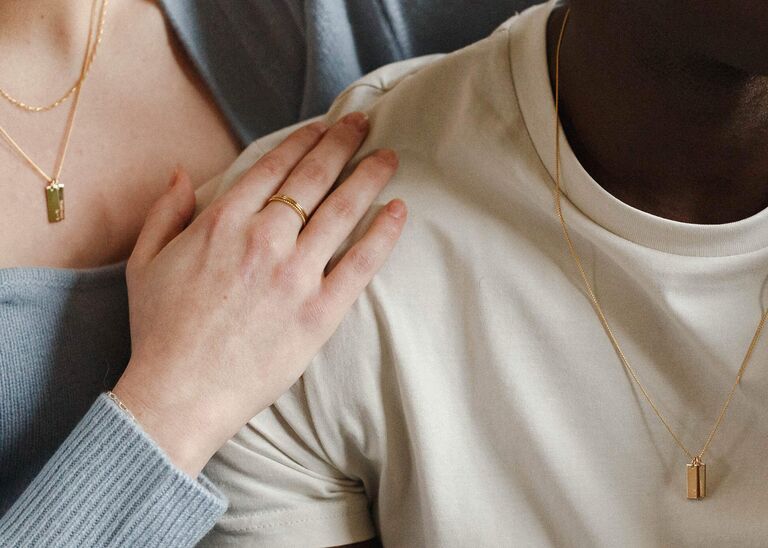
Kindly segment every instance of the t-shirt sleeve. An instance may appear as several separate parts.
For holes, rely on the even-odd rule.
[[[202,546],[338,546],[370,539],[376,535],[364,484],[362,480],[340,470],[326,451],[313,417],[313,405],[306,393],[306,382],[302,380],[276,403],[253,420],[222,448],[207,468],[206,473],[230,498],[232,511],[223,517],[212,532],[203,541]]]

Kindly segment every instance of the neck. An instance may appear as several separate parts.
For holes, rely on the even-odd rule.
[[[0,69],[0,86],[24,95],[23,99],[43,101],[50,98],[51,92],[64,91],[67,85],[74,81],[81,66],[91,18],[92,0],[0,0],[0,50],[3,55],[3,63]],[[41,81],[50,84],[41,86]]]
[[[623,202],[655,215],[689,223],[720,224],[749,217],[768,206],[768,77],[747,74],[680,48],[667,45],[646,26],[626,19],[630,9],[600,14],[573,7],[563,41],[560,65],[560,115],[564,132],[581,163],[600,185]],[[547,35],[551,77],[554,83],[554,53],[565,10],[559,7],[550,19]]]

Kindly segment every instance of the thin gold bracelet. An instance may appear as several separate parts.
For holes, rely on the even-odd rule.
[[[135,422],[136,419],[132,413],[118,397],[111,391],[107,391],[106,394],[117,406],[129,416],[131,420]]]

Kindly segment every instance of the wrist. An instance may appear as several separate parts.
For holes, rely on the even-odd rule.
[[[196,418],[206,414],[202,411],[206,404],[199,398],[185,397],[181,394],[173,394],[166,390],[159,390],[147,382],[137,382],[127,370],[112,391],[146,434],[150,437],[169,458],[174,465],[192,477],[197,477],[205,465],[222,443],[220,434],[210,427],[213,423]]]

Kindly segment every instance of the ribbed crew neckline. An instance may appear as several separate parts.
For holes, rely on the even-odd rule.
[[[768,207],[749,217],[734,222],[710,225],[680,222],[651,214],[633,207],[615,197],[598,184],[579,162],[565,136],[561,131],[561,189],[568,200],[586,216],[605,229],[622,238],[640,245],[671,254],[706,257],[727,256],[748,253],[768,246]],[[555,169],[555,106],[548,68],[546,32],[549,15],[557,4],[557,0],[551,0],[547,3],[526,10],[517,17],[509,34],[512,77],[520,110],[534,147],[551,177],[554,187]]]

